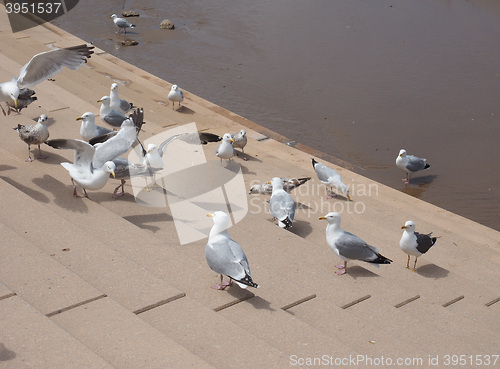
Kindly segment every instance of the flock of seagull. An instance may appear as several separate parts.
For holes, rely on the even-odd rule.
[[[121,185],[115,189],[113,196],[123,195],[125,179],[133,175],[152,177],[163,168],[165,148],[173,141],[179,139],[188,142],[220,142],[214,154],[221,160],[230,160],[237,154],[235,147],[243,153],[248,141],[245,130],[232,134],[226,133],[222,137],[209,133],[185,133],[170,137],[159,145],[149,144],[146,150],[137,137],[143,125],[144,110],[120,98],[117,83],[112,83],[109,96],[103,96],[97,101],[101,103],[99,118],[113,128],[98,126],[95,122],[96,116],[90,111],[75,119],[81,121],[80,139],[49,139],[47,115],[41,115],[36,124],[28,126],[18,125],[15,129],[21,138],[28,146],[28,161],[33,161],[31,154],[31,145],[38,145],[39,153],[38,159],[44,159],[39,145],[44,143],[54,148],[74,151],[73,163],[66,162],[60,163],[70,174],[73,185],[73,196],[78,198],[77,185],[83,189],[84,196],[88,197],[87,190],[99,190],[105,186],[110,177],[121,179]],[[93,52],[91,43],[72,47],[56,49],[36,54],[20,71],[19,76],[0,84],[0,107],[5,116],[13,110],[19,111],[19,101],[24,92],[31,99],[34,93],[25,92],[31,87],[55,75],[65,67],[75,70],[87,62]],[[213,288],[224,289],[234,281],[241,287],[259,287],[252,279],[249,264],[242,247],[228,236],[229,217],[223,211],[206,214],[214,220],[205,249],[206,260],[210,268],[220,275],[220,283]],[[374,265],[391,264],[391,260],[381,254],[379,250],[355,235],[340,228],[341,215],[333,211],[318,219],[327,221],[326,234],[327,244],[344,263],[337,266],[339,275],[347,273],[347,262],[353,260],[363,261]],[[288,229],[292,226],[295,214],[295,202],[289,192],[309,181],[312,177],[296,178],[275,178],[250,188],[249,194],[270,194],[269,212],[280,228]],[[410,269],[410,256],[415,256],[415,261],[412,270],[415,271],[418,257],[426,253],[435,243],[438,238],[415,232],[415,223],[407,220],[399,246],[408,256],[407,268]],[[342,194],[347,201],[352,201],[348,189],[338,172],[312,158],[312,165],[319,181],[324,184],[328,199]],[[407,174],[403,181],[409,184],[411,174],[430,167],[424,159],[408,154],[402,149],[396,159],[396,165]],[[142,159],[137,163],[131,163],[122,156],[137,143],[141,145]],[[173,107],[177,101],[179,110],[184,99],[183,93],[177,85],[173,85],[168,95]],[[117,26],[125,30],[134,26],[113,14],[113,20]],[[3,109],[2,103],[6,104],[7,112]],[[223,276],[229,277],[229,281],[224,281]]]

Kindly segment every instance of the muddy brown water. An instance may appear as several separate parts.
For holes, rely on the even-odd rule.
[[[191,92],[301,143],[350,163],[356,172],[411,195],[496,229],[500,231],[500,166],[499,161],[500,121],[500,2],[495,0],[400,0],[396,1],[266,0],[224,2],[209,0],[165,1],[108,1],[86,0],[53,23],[113,54]],[[402,183],[403,173],[395,167],[395,158],[401,148],[427,159],[432,168],[414,176],[409,189]],[[109,16],[124,9],[137,10],[141,16],[130,19],[137,27],[127,35],[118,35]],[[175,22],[175,31],[159,30],[159,23],[167,18]],[[131,48],[120,46],[124,38],[136,39],[140,44]]]

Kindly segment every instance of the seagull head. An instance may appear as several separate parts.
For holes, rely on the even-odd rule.
[[[257,185],[254,185],[250,188],[249,193],[249,194],[260,193],[261,185],[255,184]]]
[[[114,91],[118,89],[118,85],[117,83],[113,83],[111,86],[111,90],[112,90]]]
[[[413,221],[409,220],[410,221],[406,221],[404,226],[401,227],[401,229],[405,229],[408,232],[413,233],[415,230],[415,223]]]
[[[114,177],[115,177],[115,173],[116,167],[115,163],[111,161],[107,161],[104,165],[104,170],[109,173]]]
[[[48,119],[47,115],[44,114],[40,115],[40,116],[38,120],[38,123],[43,123],[47,121]]]
[[[240,132],[240,134],[242,137],[246,135],[246,132],[243,128]]]
[[[173,91],[177,91],[178,89],[178,85],[174,84],[173,86],[172,84],[171,90]]]
[[[401,149],[399,153],[400,158],[401,157],[405,157],[406,155],[407,154],[405,149]]]
[[[227,133],[223,135],[223,141],[227,142],[231,142],[231,143],[235,141],[232,138],[230,133]]]
[[[339,213],[335,212],[331,212],[325,215],[326,216],[319,217],[319,220],[327,220],[329,224],[333,224],[340,225],[341,217]]]
[[[17,109],[20,90],[17,80],[18,79],[14,77],[11,81],[3,83],[2,83],[0,87],[4,94],[8,96],[13,100],[15,108]]]
[[[207,216],[212,218],[213,222],[214,222],[214,226],[211,232],[209,233],[218,233],[222,231],[227,229],[230,223],[230,221],[229,216],[224,212],[220,211],[216,211],[213,213],[208,213]]]
[[[117,15],[115,14],[113,14],[109,17],[114,19],[117,18]]]
[[[89,122],[92,121],[92,123],[95,119],[95,117],[93,113],[91,112],[86,112],[81,116],[76,118],[77,121],[82,120],[85,122]]]
[[[152,143],[150,143],[147,147],[147,152],[148,154],[154,152],[158,150],[158,146],[156,144]]]
[[[104,96],[100,99],[96,101],[99,102],[100,102],[104,105],[109,105],[110,103],[110,97],[108,96]]]

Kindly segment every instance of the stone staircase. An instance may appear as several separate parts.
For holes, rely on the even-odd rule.
[[[88,63],[77,72],[65,71],[35,87],[39,100],[21,113],[0,118],[0,193],[2,198],[0,280],[0,368],[77,368],[283,368],[291,366],[318,366],[305,358],[345,358],[354,357],[423,359],[413,367],[430,367],[430,355],[497,355],[500,323],[499,282],[500,246],[497,232],[336,166],[346,183],[360,190],[352,194],[353,204],[340,198],[326,201],[323,186],[316,180],[308,153],[283,144],[249,121],[187,92],[184,111],[175,113],[165,98],[171,84],[98,50]],[[79,138],[80,123],[74,120],[87,110],[99,114],[97,99],[109,93],[109,87],[114,80],[121,81],[120,96],[144,108],[146,123],[140,137],[146,139],[173,127],[196,121],[198,129],[217,133],[236,132],[245,126],[249,137],[246,162],[237,157],[247,186],[278,176],[296,177],[309,176],[314,178],[292,194],[297,203],[296,222],[289,232],[278,228],[267,213],[267,196],[250,195],[248,216],[228,230],[231,236],[245,248],[258,289],[242,290],[235,286],[219,292],[208,287],[218,280],[203,258],[206,239],[180,246],[170,209],[141,206],[135,200],[129,183],[124,197],[116,199],[110,195],[119,182],[112,180],[101,191],[89,192],[90,199],[73,199],[70,176],[58,163],[73,160],[73,152],[41,147],[50,158],[26,163],[27,148],[12,129],[19,124],[29,125],[42,113],[49,115],[51,138]],[[3,18],[0,29],[0,80],[6,80],[36,53],[46,50],[49,42],[63,47],[83,42],[49,24],[12,35]],[[325,224],[317,218],[333,210],[342,211],[342,227],[379,247],[394,263],[377,269],[362,263],[350,262],[347,276],[335,275],[337,259],[325,242]],[[416,274],[406,269],[406,255],[399,250],[400,228],[408,218],[416,222],[418,231],[432,231],[440,238],[434,248],[419,261]],[[208,160],[215,161],[215,143],[202,147]],[[357,362],[357,367],[371,367],[366,362]]]

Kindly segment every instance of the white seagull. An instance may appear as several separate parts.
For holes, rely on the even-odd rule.
[[[111,108],[124,114],[128,113],[133,107],[133,104],[128,102],[124,99],[120,99],[118,91],[118,84],[114,82],[111,86],[110,93],[110,106]]]
[[[121,29],[123,29],[125,34],[127,32],[127,28],[135,28],[135,25],[130,23],[126,19],[118,17],[116,14],[112,14],[110,18],[112,18],[114,23],[118,28],[119,26],[119,31],[117,32],[121,32]]]
[[[416,156],[412,155],[408,155],[405,149],[401,149],[396,159],[396,163],[397,167],[404,171],[406,174],[406,178],[403,178],[402,181],[409,185],[411,174],[421,170],[427,169],[431,166],[426,162],[426,159],[420,158]]]
[[[231,285],[233,280],[242,288],[247,288],[247,286],[258,288],[257,284],[253,282],[247,258],[241,247],[238,243],[231,239],[227,232],[229,224],[229,218],[227,214],[221,211],[207,214],[207,216],[212,217],[214,224],[209,235],[208,242],[205,247],[205,254],[207,263],[212,270],[220,274],[220,284],[216,284],[213,288],[222,290]],[[229,282],[223,281],[223,274],[230,278]]]
[[[328,187],[330,187],[330,195],[327,189],[327,199],[337,196],[332,189],[334,188],[338,191],[345,195],[350,202],[351,200],[348,187],[343,183],[341,178],[339,174],[333,169],[328,167],[323,164],[316,161],[312,157],[312,164],[315,171],[317,175],[319,180]]]
[[[13,102],[15,108],[17,108],[20,89],[26,87],[35,85],[57,74],[65,67],[75,70],[87,62],[93,52],[94,47],[89,44],[82,45],[65,48],[59,48],[37,54],[26,64],[21,69],[18,77],[14,77],[11,81],[0,83],[0,107],[4,115],[7,115],[4,109],[1,105],[1,102]],[[7,105],[8,113],[10,115],[10,109]]]
[[[103,96],[102,98],[96,101],[101,103],[100,112],[100,116],[101,120],[115,127],[120,127],[123,121],[127,119],[125,115],[119,111],[115,110],[111,108],[111,98],[108,96]]]
[[[172,108],[174,111],[175,103],[176,102],[178,102],[178,111],[180,108],[181,103],[184,99],[183,91],[177,85],[173,84],[175,85],[172,85],[171,90],[168,95],[168,99],[173,102],[172,103]]]
[[[112,132],[112,130],[104,127],[99,126],[95,124],[95,115],[91,112],[86,112],[81,116],[76,118],[76,121],[81,121],[80,134],[83,140],[88,141],[95,137]]]
[[[379,264],[390,264],[392,261],[379,253],[379,251],[376,247],[369,245],[363,240],[351,233],[344,231],[340,226],[341,218],[339,213],[331,212],[326,215],[318,218],[321,220],[327,220],[328,224],[326,228],[326,237],[327,243],[332,250],[344,261],[344,265],[337,265],[338,270],[337,275],[344,275],[347,271],[347,261],[354,260],[358,260],[373,264],[374,266],[379,267]]]
[[[60,164],[69,172],[72,179],[73,187],[73,196],[78,197],[75,183],[83,188],[85,197],[88,197],[86,190],[98,190],[105,186],[109,178],[109,174],[114,175],[114,171],[116,167],[112,160],[128,151],[137,138],[138,129],[142,124],[142,111],[135,113],[128,119],[124,121],[119,131],[110,133],[115,135],[96,146],[81,140],[71,139],[58,139],[46,141],[46,144],[57,149],[70,149],[75,151],[74,164],[64,162]]]
[[[410,270],[415,271],[416,266],[418,257],[426,253],[437,241],[437,237],[431,237],[432,233],[426,234],[421,234],[415,231],[415,223],[412,221],[407,221],[404,226],[400,229],[404,229],[403,234],[400,241],[400,247],[402,251],[408,254],[408,259],[406,268],[410,269],[409,262],[410,264],[410,255],[415,257],[414,267]]]
[[[234,148],[231,142],[235,141],[231,138],[231,134],[227,133],[222,136],[222,141],[219,145],[216,151],[216,156],[218,156],[221,160],[221,164],[223,159],[229,160],[234,156],[235,152]]]
[[[295,212],[295,204],[293,199],[283,188],[283,182],[281,178],[275,177],[271,180],[272,190],[271,198],[269,202],[269,207],[270,213],[273,217],[278,220],[278,225],[282,228],[287,229],[292,227],[292,223],[294,218]]]

